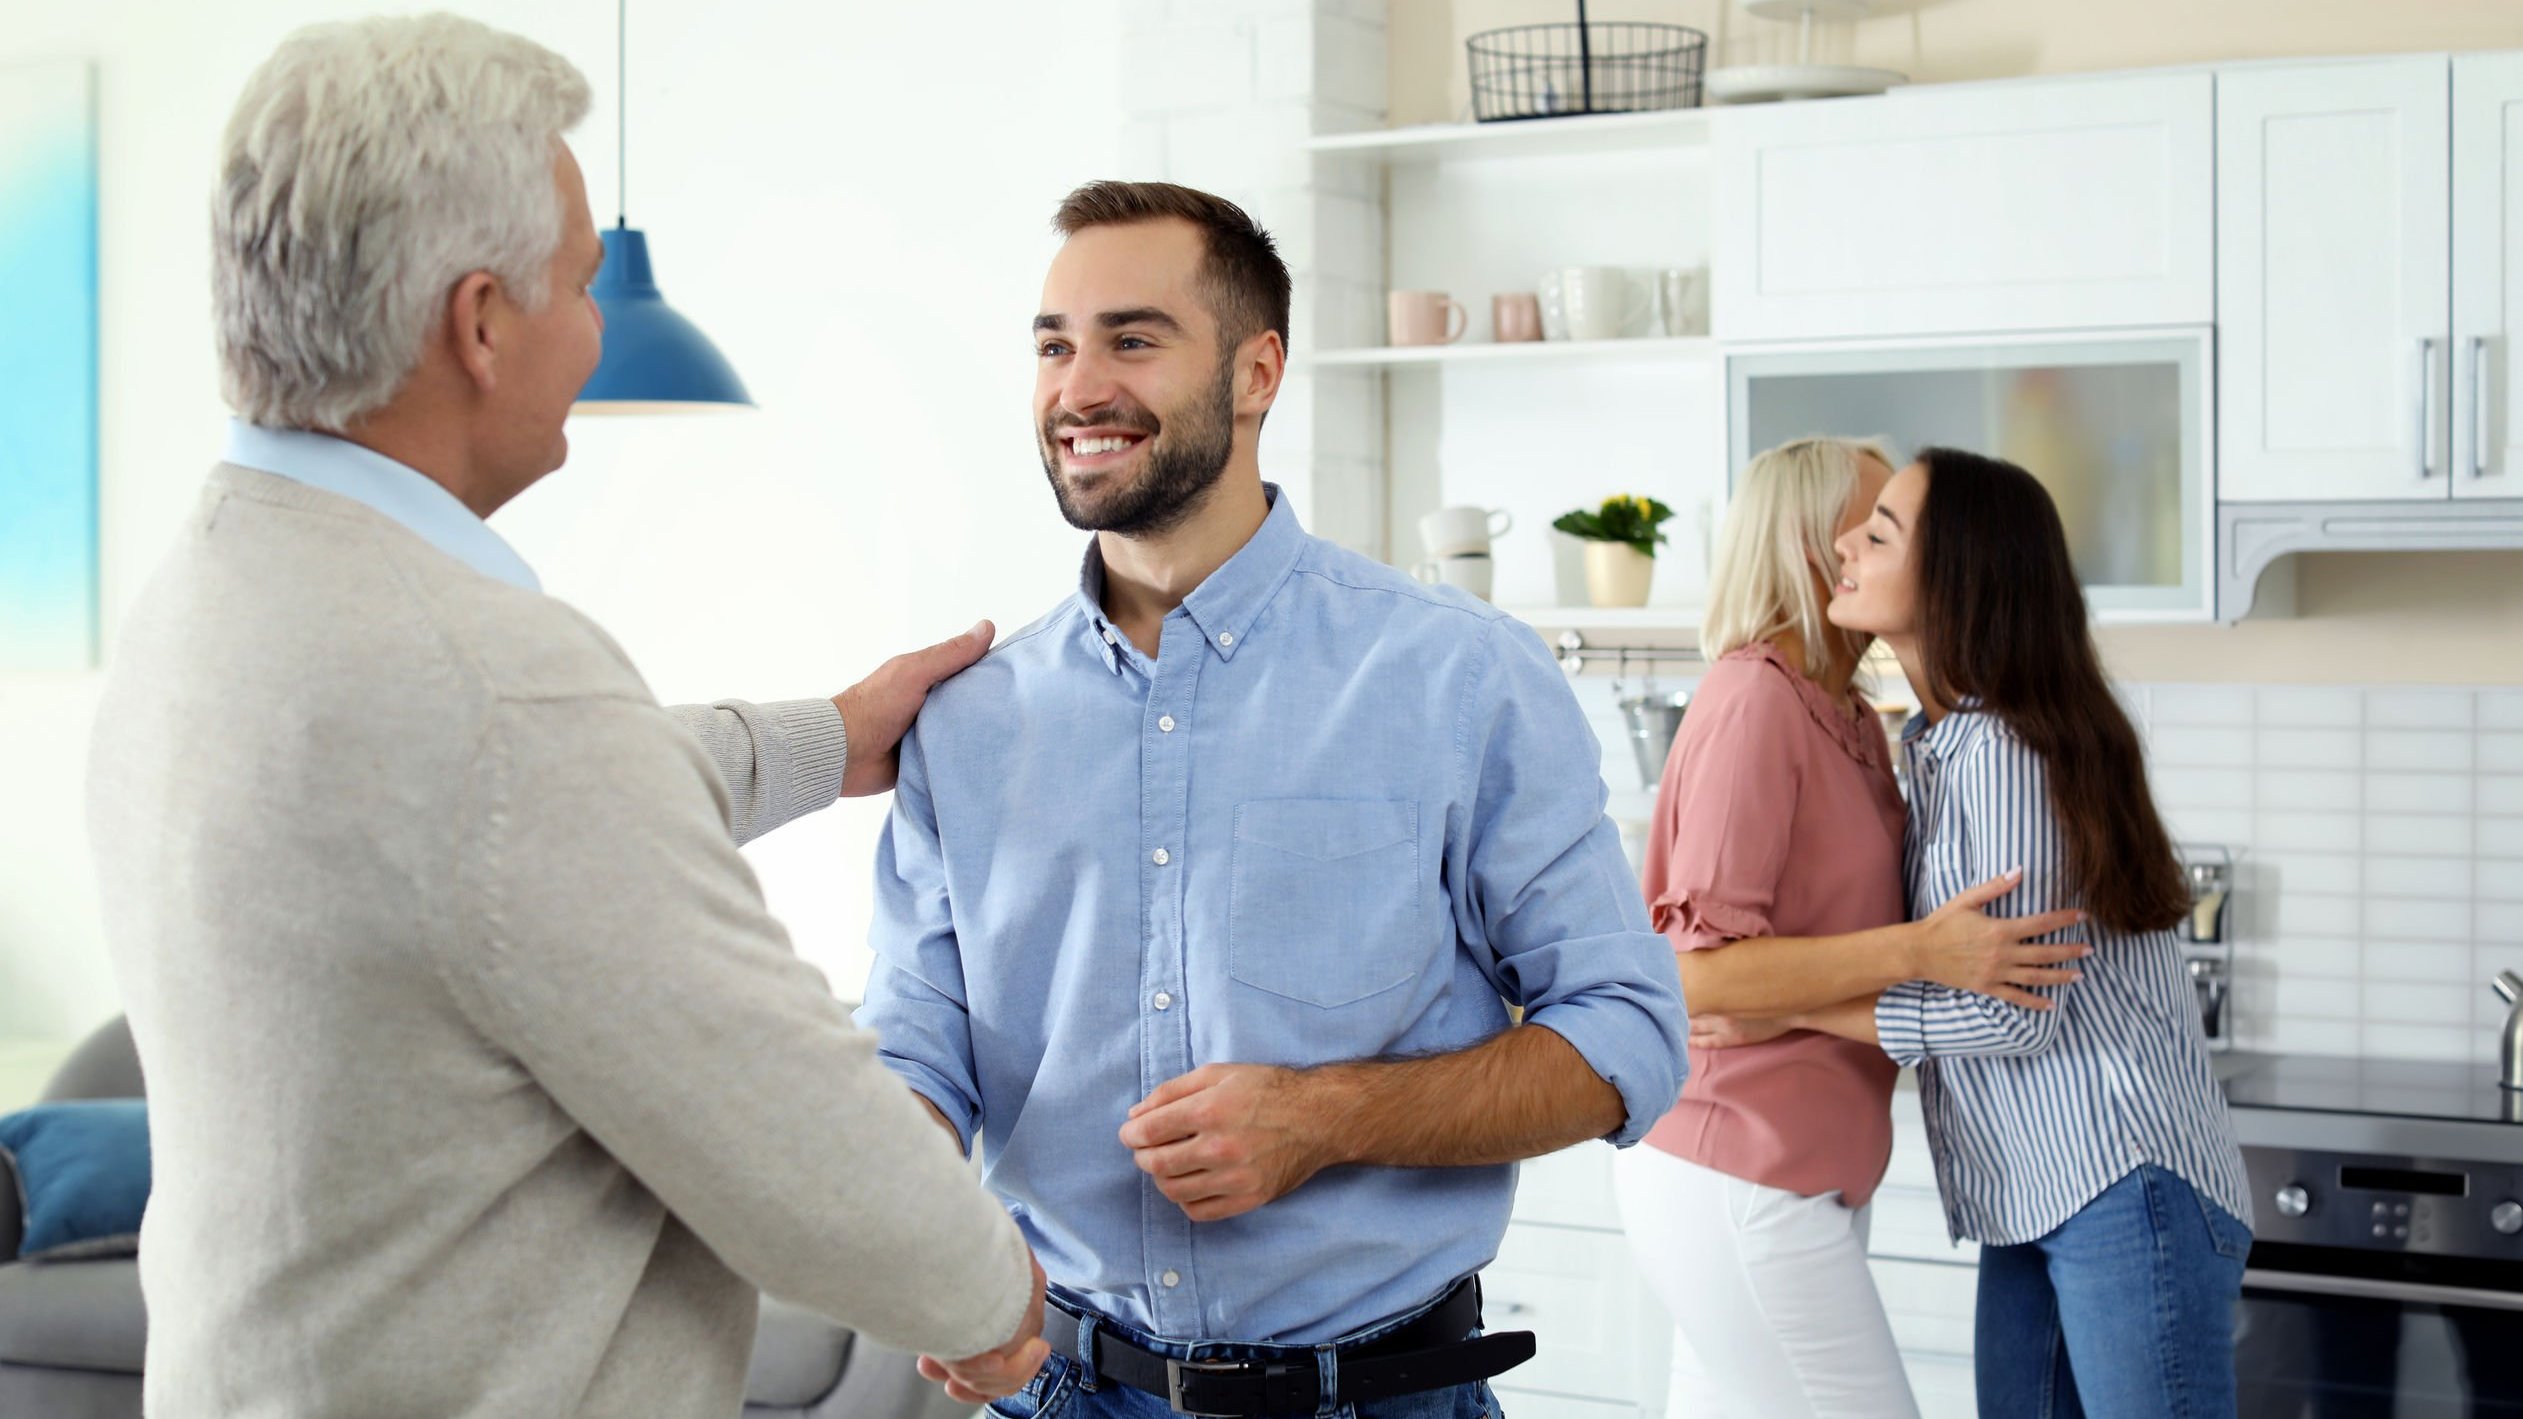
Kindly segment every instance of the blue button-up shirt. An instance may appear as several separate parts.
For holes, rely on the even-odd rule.
[[[314,431],[263,427],[232,420],[223,462],[272,474],[358,501],[387,516],[476,572],[528,591],[540,591],[539,580],[527,564],[488,524],[441,484],[408,465],[348,440]]]
[[[1621,1095],[1628,1115],[1614,1142],[1631,1144],[1673,1103],[1681,1084],[1683,1016],[1671,946],[1653,931],[1605,810],[1598,747],[1557,664],[1533,631],[1459,592],[1428,587],[1304,532],[1277,490],[1257,535],[1162,621],[1159,655],[1149,658],[1103,616],[1100,561],[1091,549],[1079,594],[937,690],[902,748],[900,785],[878,858],[873,972],[859,1022],[879,1032],[885,1059],[968,1137],[979,1128],[988,1183],[1014,1211],[1050,1277],[1123,1322],[1171,1339],[1323,1343],[1420,1304],[1493,1258],[1509,1216],[1514,1169],[1338,1167],[1251,1214],[1197,1225],[1157,1190],[1116,1137],[1130,1107],[1161,1083],[1213,1061],[1294,1066],[1461,1051],[1509,1027],[1507,1001],[1566,1038]]]

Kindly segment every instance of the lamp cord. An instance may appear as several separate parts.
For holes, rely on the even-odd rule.
[[[627,0],[618,0],[617,15],[617,227],[627,228]]]

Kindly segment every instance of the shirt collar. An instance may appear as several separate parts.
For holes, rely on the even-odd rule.
[[[1262,488],[1270,507],[1263,524],[1245,544],[1188,595],[1180,608],[1219,658],[1229,661],[1245,645],[1248,631],[1292,571],[1308,539],[1291,506],[1277,485],[1265,482]],[[1078,595],[1091,634],[1099,641],[1109,669],[1119,668],[1120,634],[1105,615],[1101,602],[1105,574],[1098,541],[1091,540],[1083,561]]]
[[[540,592],[539,579],[521,557],[448,489],[418,470],[344,438],[308,430],[267,428],[232,419],[223,461],[278,476],[362,503],[389,518],[478,573],[528,591]]]
[[[1975,741],[1988,717],[1978,709],[1978,701],[1970,701],[1952,708],[1941,720],[1931,723],[1923,712],[1914,714],[1904,726],[1903,740],[1905,748],[1938,760],[1948,759]]]

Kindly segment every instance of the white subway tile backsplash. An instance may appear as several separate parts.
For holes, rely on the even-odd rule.
[[[2153,792],[2160,808],[2246,809],[2254,803],[2254,774],[2247,768],[2184,767],[2178,772],[2154,775]],[[2306,807],[2354,807],[2355,780],[2349,778],[2350,799],[2345,803],[2307,803],[2288,805]]]
[[[2358,1053],[2370,1056],[2443,1062],[2460,1062],[2473,1059],[2477,1053],[2477,1036],[2463,1019],[2457,1028],[2445,1028],[2445,1021],[2430,1025],[2369,1023],[2363,1026]]]
[[[2299,770],[2282,774],[2263,774],[2251,788],[2253,805],[2263,812],[2274,810],[2352,811],[2361,807],[2362,785],[2357,773],[2342,771]]]
[[[2303,937],[2355,939],[2360,929],[2360,897],[2340,894],[2341,887],[2352,884],[2324,883],[2316,875],[2303,890],[2276,890],[2266,884],[2258,888],[2255,902],[2267,907],[2259,924],[2266,934],[2283,942]]]
[[[2255,692],[2248,686],[2208,686],[2172,685],[2153,687],[2147,698],[2147,718],[2155,726],[2249,726],[2253,721]]]
[[[2523,730],[2523,689],[2494,689],[2477,692],[2476,723],[2481,730]]]
[[[2467,899],[2472,889],[2472,864],[2467,858],[2450,860],[2422,858],[2371,857],[2364,863],[2363,888],[2368,897],[2456,898]]]
[[[2523,775],[2498,775],[2482,774],[2474,781],[2475,809],[2478,813],[2523,816]]]
[[[2477,736],[2476,768],[2483,772],[2508,773],[2523,773],[2523,733],[2484,733]]]
[[[2350,729],[2276,729],[2258,731],[2256,763],[2263,768],[2352,769],[2362,766],[2360,735]]]
[[[2264,728],[2306,728],[2356,726],[2362,722],[2362,694],[2355,689],[2300,686],[2264,686],[2255,691],[2257,723]]]
[[[2398,771],[2464,772],[2472,768],[2473,736],[2467,733],[2447,731],[2371,730],[2365,735],[2364,764],[2369,770]]]
[[[2472,782],[2466,775],[2454,774],[2367,773],[2363,779],[2365,811],[2376,813],[2467,813],[2471,810]]]
[[[2253,735],[2246,729],[2179,726],[2164,726],[2155,729],[2148,742],[2153,763],[2167,767],[2224,767],[2251,764],[2253,751]]]
[[[2471,729],[2473,722],[2473,693],[2467,690],[2395,689],[2368,691],[2365,700],[2365,725],[2377,729]]]
[[[2428,944],[2415,941],[2372,941],[2366,946],[2360,975],[2366,995],[2364,1007],[2369,1018],[2373,1016],[2373,995],[2378,986],[2402,983],[2460,983],[2470,979],[2472,967],[2472,947],[2457,938]]]
[[[2468,816],[2375,814],[2364,818],[2364,844],[2368,854],[2435,856],[2468,854],[2472,849],[2472,821]]]
[[[2356,939],[2332,939],[2306,937],[2288,939],[2267,949],[2265,956],[2243,956],[2238,962],[2238,970],[2244,961],[2255,961],[2279,975],[2315,977],[2324,976],[2349,977],[2360,973],[2362,948]]]
[[[2523,818],[2480,817],[2475,820],[2475,852],[2483,858],[2523,859]]]
[[[2361,846],[2363,819],[2352,813],[2278,812],[2258,814],[2249,840],[2262,853],[2279,852],[2339,853],[2354,852]]]
[[[2523,865],[2500,859],[2482,859],[2477,864],[2475,894],[2478,899],[2496,902],[2523,902]]]
[[[2159,800],[2159,808],[2165,821],[2167,830],[2177,844],[2229,846],[2253,840],[2254,828],[2253,814],[2241,809],[2173,808],[2162,805]]]
[[[2290,1052],[2330,1055],[2355,1055],[2361,1051],[2361,1029],[2353,1020],[2278,1015],[2256,1025],[2248,1021],[2238,1022],[2238,1041],[2248,1047]]]
[[[2366,984],[2360,1002],[2362,1017],[2369,1021],[2441,1026],[2466,1020],[2470,1012],[2469,993],[2460,986],[2445,984]]]
[[[2473,940],[2483,946],[2508,945],[2523,949],[2523,903],[2480,901],[2473,905]]]
[[[2265,890],[2273,877],[2277,892],[2345,893],[2362,891],[2361,858],[2351,854],[2319,854],[2269,851],[2256,853]],[[2356,915],[2351,911],[2346,919],[2353,921]]]
[[[2360,1018],[2362,989],[2356,980],[2310,977],[2281,977],[2275,984],[2276,1012],[2283,1017],[2347,1019]]]
[[[2363,909],[2364,938],[2371,944],[2386,942],[2466,942],[2471,932],[2471,902],[2460,899],[2374,898],[2366,900]],[[2370,968],[2380,948],[2366,956]]]

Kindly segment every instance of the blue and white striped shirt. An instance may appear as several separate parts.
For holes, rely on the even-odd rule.
[[[2057,1228],[2113,1183],[2146,1162],[2168,1169],[2247,1225],[2251,1220],[2245,1172],[2225,1104],[2215,1083],[2195,1000],[2170,929],[2129,935],[2090,920],[2072,932],[2093,946],[2074,985],[2039,990],[2059,1002],[2053,1011],[2031,1011],[1982,995],[1915,980],[1885,991],[1876,1007],[1881,1046],[1897,1061],[1915,1067],[1950,1235],[1999,1246],[2034,1241]],[[1966,888],[2020,865],[2025,880],[1992,914],[2027,915],[2070,907],[2064,844],[2039,756],[1993,715],[1959,709],[1931,727],[1914,718],[1903,738],[1911,792],[1905,871],[1911,914],[1923,917]]]

